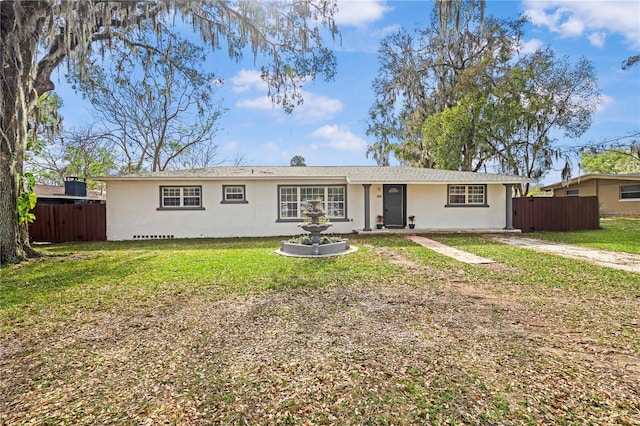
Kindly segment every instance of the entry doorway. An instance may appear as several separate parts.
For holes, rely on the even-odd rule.
[[[383,187],[383,197],[384,219],[385,228],[406,228],[406,196],[406,185],[402,184],[385,184]]]

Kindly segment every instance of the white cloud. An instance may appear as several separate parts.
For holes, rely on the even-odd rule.
[[[291,116],[299,123],[315,123],[329,119],[342,110],[343,106],[342,102],[338,99],[303,91],[302,93],[304,101],[302,105],[297,106]],[[262,96],[257,98],[240,100],[236,103],[236,107],[266,111],[278,111],[279,107],[271,102],[273,101],[267,96]]]
[[[525,0],[524,4],[527,9],[526,13],[534,25],[548,27],[550,31],[558,33],[563,37],[578,37],[588,33],[588,38],[594,46],[603,47],[606,34],[619,34],[626,39],[631,48],[636,49],[640,46],[640,25],[638,25],[638,18],[640,11],[640,4],[636,1],[582,1],[560,0]]]
[[[338,11],[334,19],[338,25],[361,27],[365,26],[370,23],[380,20],[387,11],[392,10],[386,4],[385,0],[338,0]]]
[[[402,27],[401,25],[397,24],[392,24],[394,25],[389,25],[375,31],[371,32],[370,36],[379,39],[381,39],[385,37],[390,34],[398,32]]]
[[[238,72],[231,80],[233,84],[233,91],[239,93],[248,91],[254,89],[265,91],[267,90],[267,84],[262,80],[260,71],[243,69]]]
[[[521,43],[520,48],[520,53],[524,55],[536,52],[536,51],[544,46],[544,42],[538,39],[535,39],[535,38],[528,41]]]
[[[237,107],[242,108],[262,110],[274,110],[275,106],[267,95],[256,98],[250,99],[245,99],[239,100],[236,104]]]
[[[597,106],[596,109],[596,113],[605,111],[608,105],[612,104],[616,101],[612,97],[605,94],[602,94],[600,98],[600,102]]]
[[[293,113],[293,117],[302,123],[315,123],[329,119],[339,112],[343,109],[343,105],[340,100],[322,95],[314,94],[310,92],[303,92],[304,103],[296,108]]]
[[[323,145],[330,148],[340,151],[347,151],[357,153],[363,151],[367,144],[363,139],[357,136],[343,126],[333,125],[326,125],[312,132],[312,136],[324,140]]]
[[[593,46],[600,47],[600,48],[604,47],[606,37],[606,33],[601,31],[597,31],[597,32],[592,33],[589,35],[587,37]]]
[[[267,91],[266,83],[261,79],[259,71],[245,70],[240,70],[231,80],[233,83],[233,91],[237,93],[252,92],[261,92],[262,94],[256,97],[240,99],[235,103],[236,107],[240,108],[264,111],[272,111],[281,113],[280,107],[272,102],[272,99],[266,95]],[[302,94],[304,102],[295,108],[291,116],[299,123],[315,123],[329,119],[342,110],[343,106],[342,102],[338,99],[305,91],[303,89]],[[300,82],[304,82],[303,78]]]

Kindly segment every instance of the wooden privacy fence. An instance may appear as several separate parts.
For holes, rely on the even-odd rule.
[[[513,226],[523,232],[546,231],[565,231],[599,229],[599,205],[597,196],[591,197],[553,197],[549,198],[537,197],[513,198]]]
[[[37,204],[33,212],[36,217],[35,222],[30,225],[30,237],[35,241],[57,243],[73,241],[106,241],[106,204],[76,204],[54,205],[43,205]]]

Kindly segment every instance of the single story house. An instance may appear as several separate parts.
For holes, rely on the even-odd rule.
[[[559,182],[543,187],[542,190],[553,190],[553,197],[560,197],[597,196],[599,200],[600,206],[601,214],[611,216],[640,216],[640,174],[588,174],[570,180],[569,182]]]
[[[350,233],[356,229],[368,231],[375,227],[377,215],[383,216],[385,226],[391,228],[405,228],[409,216],[414,216],[417,229],[478,229],[483,230],[512,229],[512,185],[532,181],[518,176],[404,167],[361,166],[357,167],[216,167],[192,170],[152,172],[101,177],[107,184],[107,240],[171,238],[272,236],[296,235],[302,233],[297,225],[305,219],[301,211],[306,207],[306,200],[321,199],[322,207],[333,224],[331,233]]]

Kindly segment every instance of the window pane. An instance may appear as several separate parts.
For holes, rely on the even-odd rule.
[[[324,201],[325,188],[319,187],[300,187],[300,193],[301,201],[312,200],[320,200]]]
[[[640,199],[640,185],[630,185],[628,186],[621,186],[621,190],[620,197],[622,199]]]
[[[200,198],[198,197],[185,197],[183,201],[185,206],[193,207],[194,206],[200,206]]]
[[[192,188],[186,187],[184,188],[183,189],[183,195],[186,197],[199,197],[200,193],[200,189],[198,188]]]
[[[280,218],[299,218],[298,195],[298,188],[294,187],[280,187]]]
[[[170,206],[168,207],[175,206],[180,206],[180,198],[178,197],[165,197],[163,200],[163,206]]]
[[[448,190],[449,191],[448,198],[448,204],[454,204],[464,205],[467,204],[486,204],[486,189],[485,185],[449,185]]]
[[[461,195],[451,194],[449,198],[449,204],[464,204],[465,202],[465,195],[463,194]]]
[[[484,191],[485,189],[483,185],[468,185],[468,203],[473,204],[484,204],[485,201],[484,196]]]
[[[161,207],[201,207],[201,187],[161,187],[162,200],[161,201]]]
[[[345,204],[344,187],[327,187],[327,206],[326,211],[328,217],[341,218],[345,218]]]
[[[244,187],[240,186],[228,186],[226,187],[225,188],[225,200],[234,201],[242,201],[245,199],[244,192]]]

